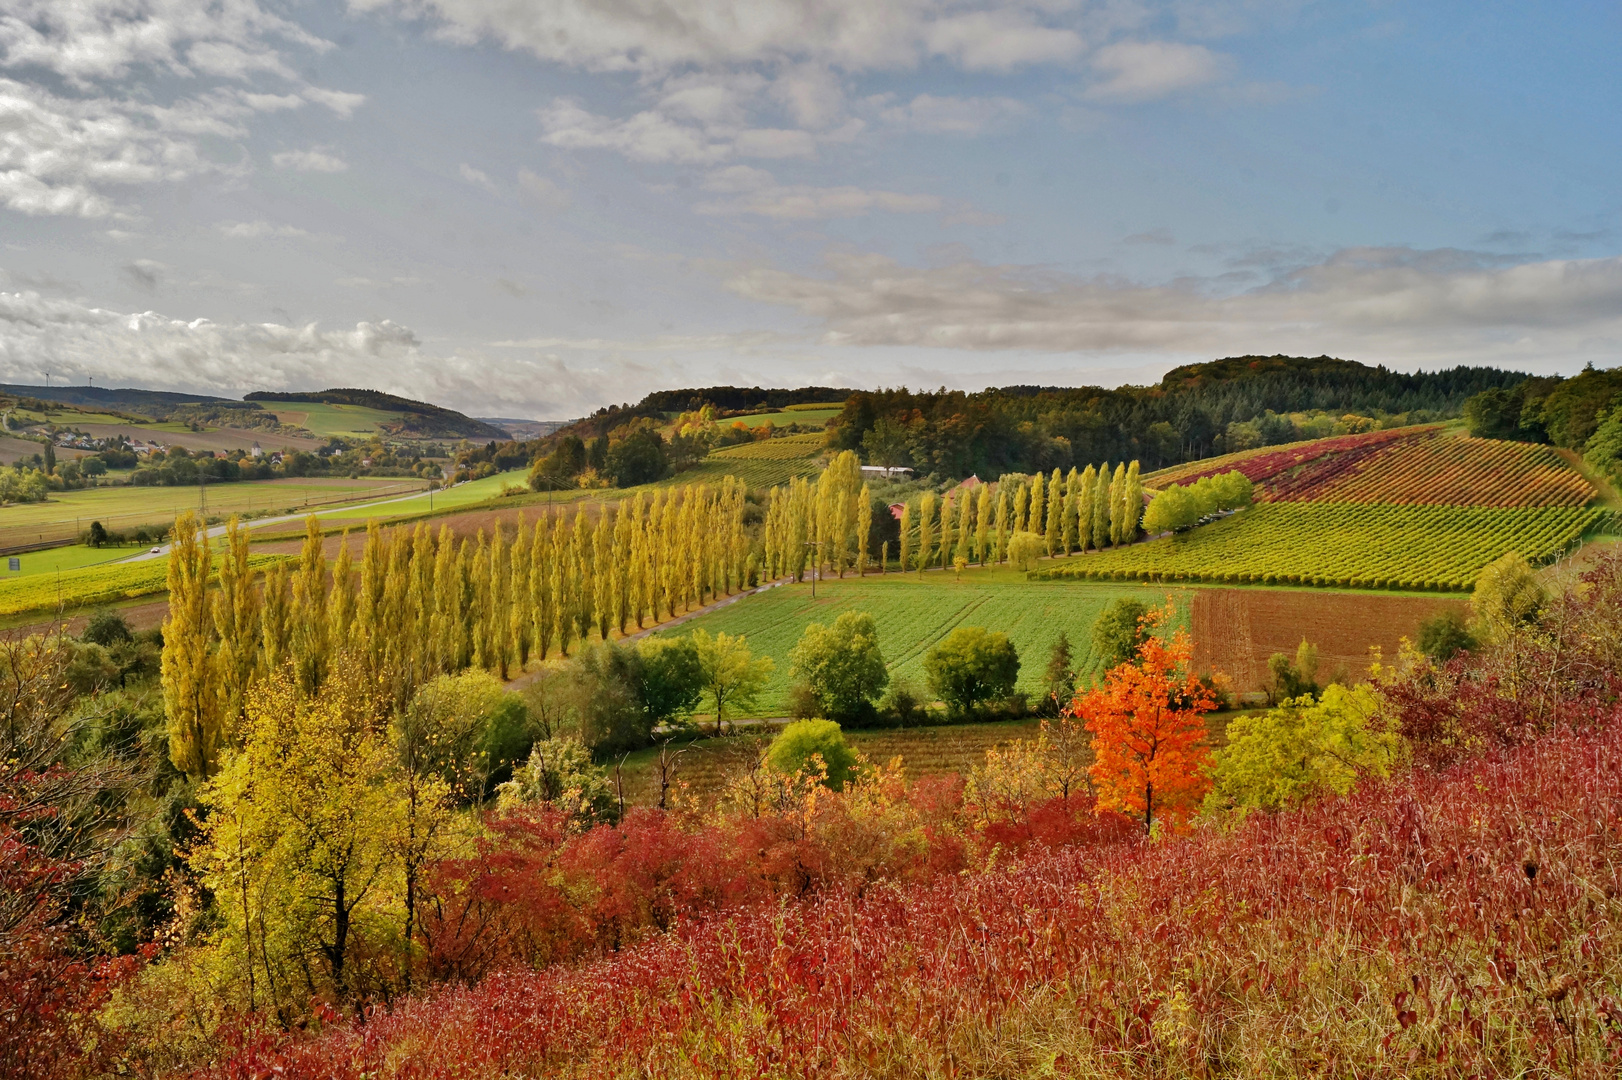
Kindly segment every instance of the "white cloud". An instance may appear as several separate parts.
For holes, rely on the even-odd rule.
[[[501,379],[492,379],[493,357],[477,353],[427,351],[413,330],[388,320],[361,322],[348,329],[325,329],[316,324],[218,323],[205,319],[178,319],[155,312],[123,313],[29,292],[0,292],[0,382],[30,382],[46,369],[78,382],[91,375],[100,383],[233,395],[252,390],[307,390],[339,385],[361,385],[488,415],[532,415],[547,418],[577,417],[606,400],[620,400],[634,386],[636,396],[664,382],[671,369],[609,360],[567,364],[554,355],[500,355]],[[485,410],[502,406],[523,411],[491,413]]]
[[[705,180],[705,189],[733,197],[698,204],[698,212],[710,215],[751,215],[783,220],[806,220],[856,217],[875,211],[910,213],[940,212],[946,203],[937,196],[868,190],[851,186],[821,187],[777,184],[768,172],[746,166],[733,166],[713,173]]]
[[[560,211],[568,207],[573,199],[570,192],[548,178],[536,174],[526,169],[521,169],[518,174],[519,185],[526,195],[547,210]]]
[[[307,100],[325,106],[341,118],[348,119],[367,99],[366,94],[333,90],[312,86],[305,86],[301,92]]]
[[[283,53],[289,47],[321,53],[332,45],[252,0],[217,0],[204,4],[173,0],[8,0],[0,10],[0,66],[17,77],[0,79],[0,205],[23,213],[101,217],[121,212],[107,187],[180,180],[202,171],[234,171],[207,163],[194,140],[205,135],[236,139],[248,134],[244,122],[256,114],[296,108],[308,99],[347,117],[365,98],[306,84]],[[271,90],[253,84],[266,78],[278,84]]]
[[[1091,58],[1092,66],[1109,77],[1087,89],[1087,96],[1094,99],[1134,102],[1158,99],[1189,89],[1218,81],[1226,76],[1227,59],[1202,46],[1171,42],[1120,42],[1100,48]]]
[[[492,192],[496,190],[493,181],[486,173],[466,163],[460,163],[459,172],[463,180]]]
[[[616,151],[632,160],[656,163],[711,164],[728,157],[730,147],[712,140],[699,128],[678,123],[656,111],[644,111],[622,121],[591,114],[571,99],[557,99],[550,105],[539,110],[544,142],[557,147],[571,149],[607,149]]]
[[[277,152],[272,157],[273,164],[278,168],[306,172],[336,173],[346,171],[349,167],[347,163],[339,157],[320,149],[301,150]]]
[[[816,139],[810,132],[788,129],[750,129],[738,133],[734,141],[734,148],[740,156],[774,159],[815,157],[816,152]]]
[[[965,135],[975,135],[1024,115],[1029,110],[1022,102],[1006,97],[966,97],[938,96],[925,93],[917,95],[910,102],[884,107],[879,114],[885,122],[923,132]]]
[[[208,168],[191,143],[168,132],[166,118],[150,119],[125,103],[64,98],[20,82],[0,78],[0,204],[17,211],[37,215],[107,216],[115,211],[115,204],[100,190],[105,187],[181,179]]]
[[[304,229],[289,225],[277,225],[261,220],[247,222],[221,222],[216,226],[222,236],[235,239],[259,239],[277,237],[302,237],[310,234]]]
[[[684,67],[707,68],[807,61],[846,71],[906,69],[931,56],[943,56],[969,68],[1001,70],[1071,58],[1080,50],[1079,37],[1071,27],[1053,25],[1047,12],[1063,10],[1060,5],[992,0],[968,11],[914,0],[827,0],[813,5],[795,0],[666,0],[660,3],[602,3],[597,0],[540,0],[519,4],[504,0],[351,0],[351,7],[361,10],[387,9],[436,22],[445,36],[458,41],[490,40],[545,60],[593,71],[633,71],[658,75]]]
[[[911,268],[879,255],[837,251],[827,259],[829,274],[816,277],[770,268],[737,271],[726,284],[738,295],[795,310],[822,323],[827,344],[1066,352],[1168,350],[1208,356],[1234,352],[1337,353],[1405,362],[1544,363],[1558,355],[1563,363],[1612,362],[1622,342],[1622,258],[1547,261],[1509,265],[1467,252],[1371,248],[1345,250],[1317,263],[1281,272],[1260,286],[1236,293],[1213,280],[1156,285],[1064,275],[1037,267],[992,266],[965,260],[943,267]]]

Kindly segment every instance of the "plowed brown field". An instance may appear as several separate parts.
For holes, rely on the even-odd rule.
[[[1387,660],[1395,657],[1401,637],[1415,638],[1422,621],[1444,610],[1468,611],[1466,601],[1451,598],[1265,589],[1197,589],[1193,592],[1192,629],[1197,669],[1225,672],[1238,692],[1260,691],[1269,679],[1267,660],[1274,652],[1293,654],[1303,637],[1318,647],[1320,680],[1333,676],[1340,666],[1355,677],[1367,674],[1370,646],[1378,646]]]

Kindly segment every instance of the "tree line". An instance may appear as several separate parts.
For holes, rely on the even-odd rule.
[[[801,581],[812,567],[841,578],[848,570],[864,575],[874,556],[887,568],[892,554],[888,538],[893,528],[901,570],[1012,563],[1025,568],[1037,555],[1064,555],[1131,542],[1138,533],[1144,494],[1138,461],[1098,465],[1030,476],[1006,475],[994,484],[961,485],[940,496],[932,489],[903,504],[896,519],[889,504],[874,497],[862,477],[859,459],[853,451],[840,452],[816,481],[801,478],[770,490],[765,518],[764,565],[768,578],[790,576]]]
[[[191,513],[178,519],[169,566],[170,613],[164,627],[163,686],[173,762],[190,777],[212,776],[221,751],[240,721],[251,686],[286,668],[299,692],[312,698],[338,668],[354,668],[404,706],[417,687],[439,675],[477,668],[506,677],[552,655],[567,655],[576,644],[657,622],[744,587],[757,573],[744,527],[744,489],[733,480],[636,496],[589,515],[582,506],[571,520],[561,515],[507,531],[498,520],[490,534],[458,539],[443,525],[436,537],[423,522],[410,531],[369,524],[357,566],[346,535],[329,570],[319,524],[310,518],[299,559],[277,564],[257,587],[248,562],[248,533],[231,521],[217,568],[206,536]]]

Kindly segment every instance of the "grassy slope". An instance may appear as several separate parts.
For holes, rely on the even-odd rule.
[[[811,600],[809,584],[784,585],[744,599],[670,632],[679,635],[694,628],[746,635],[755,654],[771,656],[778,666],[754,715],[785,716],[790,688],[790,654],[805,626],[812,622],[830,623],[845,610],[866,611],[874,616],[882,649],[893,676],[906,679],[922,690],[926,682],[922,661],[929,648],[958,625],[972,625],[1008,633],[1022,659],[1019,689],[1037,693],[1049,656],[1061,630],[1069,636],[1078,670],[1090,674],[1097,665],[1089,646],[1090,629],[1099,612],[1112,599],[1127,595],[1153,605],[1163,599],[1167,590],[1139,586],[1029,582],[1013,571],[971,569],[957,582],[951,573],[894,574],[818,582],[816,600]]]
[[[340,436],[363,437],[381,431],[381,424],[394,418],[397,414],[364,406],[310,402],[264,402],[266,406],[284,423],[295,424],[320,436]]]
[[[123,559],[145,550],[138,547],[107,547],[98,549],[76,544],[0,558],[18,558],[22,570],[14,573],[4,569],[0,570],[0,581],[37,574],[63,572]],[[0,561],[0,568],[10,565],[5,561]]]
[[[719,423],[725,427],[741,422],[752,428],[761,426],[769,421],[775,426],[780,427],[790,424],[813,425],[822,425],[842,411],[843,405],[830,405],[825,408],[785,410],[727,418]]]

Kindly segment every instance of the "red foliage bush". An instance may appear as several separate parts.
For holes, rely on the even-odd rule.
[[[1124,1077],[1267,1072],[1272,1075],[1616,1075],[1622,1007],[1615,999],[1622,949],[1607,930],[1622,910],[1622,724],[1584,735],[1562,732],[1285,815],[1252,817],[1229,834],[1204,833],[1155,845],[1099,821],[1089,844],[1040,848],[1011,868],[815,897],[672,926],[672,931],[595,963],[494,976],[475,987],[447,991],[314,1040],[257,1043],[214,1071],[219,1076],[357,1077],[916,1074],[1028,1073],[1087,1054]]]

